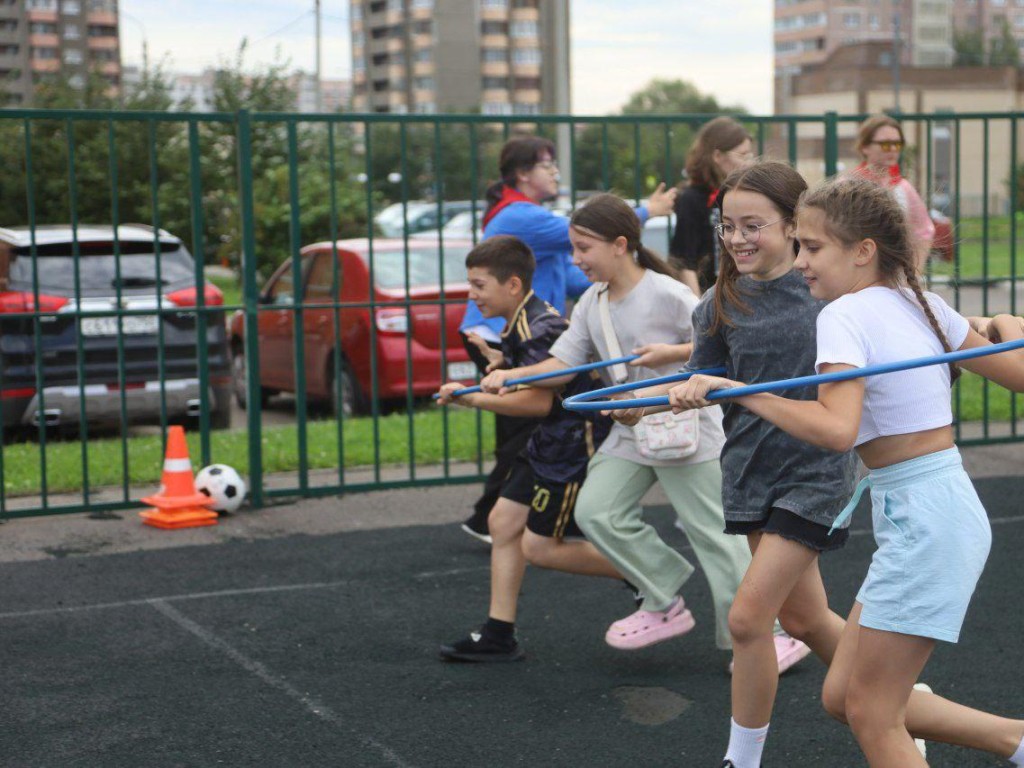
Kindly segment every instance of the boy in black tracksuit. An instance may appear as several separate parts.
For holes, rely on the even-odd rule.
[[[457,642],[440,646],[442,658],[464,661],[515,661],[525,656],[513,633],[517,602],[528,554],[531,560],[562,570],[622,578],[612,565],[588,542],[577,537],[582,537],[572,517],[577,493],[585,477],[587,464],[610,428],[609,418],[565,410],[556,400],[598,387],[597,378],[580,373],[571,377],[561,390],[525,387],[504,396],[476,393],[455,397],[451,395],[464,385],[449,382],[439,391],[439,403],[481,408],[509,416],[541,418],[524,449],[514,460],[488,519],[493,542],[491,556],[491,599],[488,619],[480,630]],[[550,347],[568,326],[567,320],[529,290],[535,262],[529,247],[513,236],[497,236],[480,243],[466,258],[470,295],[485,317],[502,316],[506,321],[501,348],[506,368],[532,365],[550,357]]]

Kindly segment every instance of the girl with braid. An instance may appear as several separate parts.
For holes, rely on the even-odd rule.
[[[992,752],[1016,765],[1024,765],[1024,722],[972,710],[914,686],[938,640],[955,643],[992,542],[988,518],[963,467],[953,439],[949,389],[958,372],[953,367],[937,365],[885,375],[820,385],[816,400],[796,400],[767,393],[737,398],[732,401],[806,443],[839,453],[854,447],[870,472],[857,491],[870,487],[876,552],[838,642],[824,686],[822,701],[830,714],[849,724],[870,766],[898,768],[928,765],[912,740],[916,737]],[[816,370],[825,373],[985,346],[990,343],[935,294],[923,292],[917,278],[914,241],[903,209],[889,191],[859,177],[827,181],[803,197],[796,216],[799,251],[795,264],[814,298],[829,302],[817,318]],[[1024,392],[1024,351],[1016,350],[963,362],[963,367],[1012,390]],[[739,386],[736,381],[699,375],[669,392],[675,409],[705,407],[709,391]],[[1024,338],[1018,318],[1000,314],[991,320],[990,334],[1007,340]],[[840,528],[858,501],[857,492],[832,527]],[[731,761],[741,768],[759,763],[743,755]]]

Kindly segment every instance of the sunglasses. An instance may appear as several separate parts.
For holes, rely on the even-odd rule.
[[[871,141],[869,143],[878,145],[882,150],[887,152],[894,151],[901,151],[904,145],[902,141],[896,140],[890,141]]]

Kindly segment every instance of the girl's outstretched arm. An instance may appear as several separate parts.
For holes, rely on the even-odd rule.
[[[1024,392],[1024,348],[961,362],[961,366],[967,370],[984,377],[1014,392]],[[972,327],[960,348],[962,350],[985,346],[993,342],[1004,342],[1024,338],[1024,331],[1020,318],[1004,314],[993,317],[986,326],[987,339],[981,335]]]
[[[734,401],[795,437],[816,446],[839,452],[851,451],[856,440],[861,417],[864,393],[864,379],[820,385],[817,401],[793,400],[768,393],[739,397]],[[714,390],[734,388],[743,384],[723,378],[697,375],[670,390],[668,398],[676,411],[716,404],[706,399],[707,394]],[[855,366],[841,364],[821,365],[820,373],[825,373],[851,369]]]

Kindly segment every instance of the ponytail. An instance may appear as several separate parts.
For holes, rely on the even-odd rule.
[[[656,273],[663,274],[678,280],[679,276],[677,272],[666,260],[650,249],[645,246],[641,243],[635,252],[637,264],[646,269]]]

